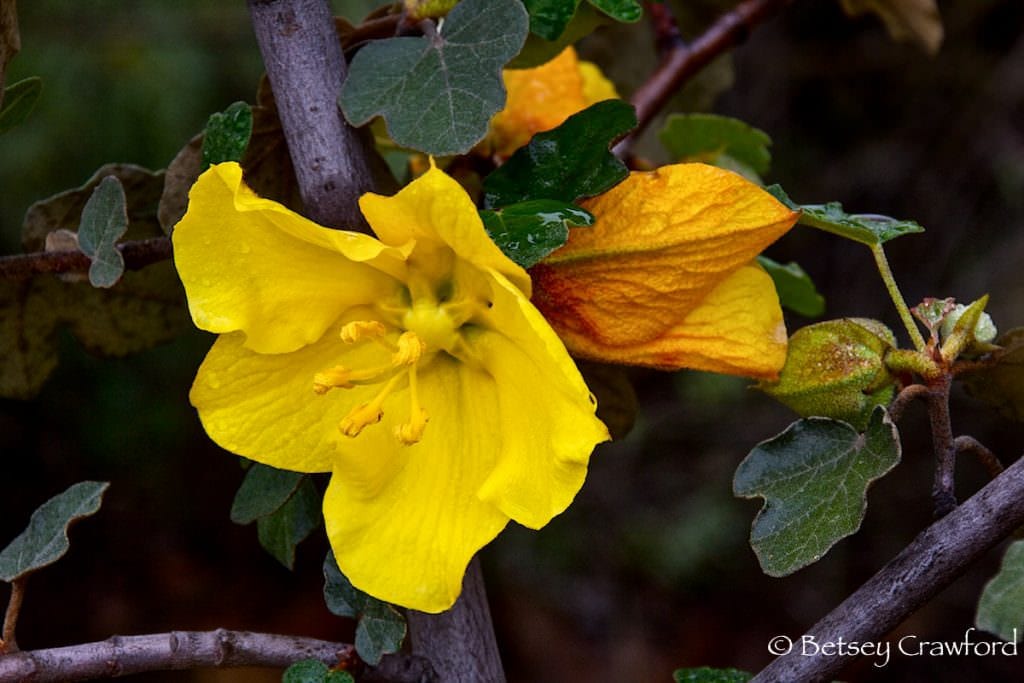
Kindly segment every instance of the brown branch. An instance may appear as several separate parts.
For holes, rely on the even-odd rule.
[[[892,421],[895,423],[900,421],[906,409],[912,401],[919,399],[927,399],[929,390],[927,386],[920,384],[911,384],[900,391],[887,409]]]
[[[18,280],[30,278],[38,274],[52,273],[84,272],[89,270],[91,262],[88,256],[77,250],[38,252],[0,257],[0,280]],[[171,258],[172,254],[171,240],[166,237],[157,237],[144,240],[123,242],[116,246],[124,258],[126,268],[136,270],[157,262]]]
[[[1004,469],[997,456],[990,450],[973,437],[967,435],[957,436],[953,443],[956,454],[965,453],[969,453],[974,454],[986,469],[992,478],[997,477]]]
[[[11,590],[0,636],[0,655],[17,652],[18,648],[15,635],[17,621],[19,616],[24,596],[28,575],[14,579],[11,583]]]
[[[661,1],[654,2],[649,1],[644,3],[644,8],[648,16],[655,38],[655,47],[659,56],[663,56],[675,49],[685,47],[684,42],[675,17],[670,6],[666,3]]]
[[[906,618],[960,576],[969,565],[1024,523],[1024,457],[956,509],[926,529],[892,561],[803,636],[817,643],[858,642],[878,642]],[[753,679],[752,683],[787,681],[809,682],[830,680],[855,656],[848,651],[827,655],[803,650],[798,643],[811,641],[798,640],[790,652],[776,659]]]
[[[300,660],[316,659],[329,666],[357,666],[358,662],[353,645],[294,636],[219,630],[205,632],[175,632],[124,637],[115,636],[103,641],[66,647],[21,652],[0,657],[0,683],[20,683],[69,682],[122,676],[151,671],[219,667],[255,666],[284,668]],[[362,680],[393,681],[399,683],[435,680],[428,663],[417,657],[389,656],[382,659],[381,664],[366,671]]]
[[[753,28],[781,10],[791,0],[745,0],[732,10],[719,17],[708,29],[689,44],[680,43],[667,53],[656,70],[635,92],[631,100],[636,109],[639,125],[631,135],[615,146],[614,151],[620,158],[625,157],[633,140],[642,132],[668,100],[686,81],[715,58],[730,48],[742,42]]]
[[[935,508],[935,517],[940,518],[954,509],[957,505],[955,493],[955,467],[957,454],[952,433],[949,408],[949,395],[952,377],[947,373],[929,382],[929,391],[927,395],[928,410],[936,465],[932,494]]]
[[[365,221],[356,204],[359,196],[372,189],[373,184],[368,157],[356,132],[343,119],[337,102],[347,67],[327,0],[247,0],[254,30],[273,92],[308,217],[323,225],[339,228],[365,229]]]

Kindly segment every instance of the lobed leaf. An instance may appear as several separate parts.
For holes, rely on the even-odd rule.
[[[986,585],[979,600],[975,622],[978,628],[992,633],[1009,642],[1019,642],[1024,639],[1024,541],[1015,541],[1007,547],[999,572]]]
[[[294,568],[295,548],[301,542],[318,526],[321,520],[320,497],[310,478],[304,478],[294,493],[285,503],[272,513],[257,520],[257,535],[261,546],[289,570]]]
[[[102,179],[84,206],[78,231],[79,248],[92,260],[89,271],[89,281],[95,287],[110,288],[118,282],[124,271],[124,260],[116,245],[127,229],[129,221],[126,206],[127,202],[124,189],[116,176],[111,175]]]
[[[792,209],[802,211],[800,223],[826,231],[869,246],[878,245],[904,235],[924,232],[924,228],[915,221],[894,219],[890,217],[873,214],[847,214],[839,202],[816,205],[799,205],[793,202],[778,184],[764,188],[781,202]]]
[[[237,524],[248,524],[277,511],[290,499],[304,478],[302,473],[279,469],[259,463],[253,463],[246,473],[233,501],[230,513],[231,521]]]
[[[507,162],[484,180],[485,204],[488,208],[503,207],[531,200],[546,199],[569,203],[583,197],[593,196],[606,191],[627,177],[629,172],[625,165],[609,151],[610,145],[638,125],[633,105],[619,100],[604,100],[570,117],[555,129],[535,135],[529,144],[517,150]]]
[[[346,671],[329,669],[323,662],[313,659],[299,661],[293,664],[286,669],[282,677],[282,683],[355,683],[355,679]]]
[[[592,5],[619,22],[630,23],[638,22],[642,15],[642,8],[636,0],[588,0]]]
[[[825,311],[825,299],[818,291],[809,276],[797,263],[793,262],[783,265],[773,260],[763,256],[758,256],[757,261],[771,277],[773,281],[782,306],[800,315],[807,317],[817,317],[823,315]]]
[[[866,492],[871,483],[891,470],[900,461],[901,449],[897,430],[882,407],[875,409],[865,432],[861,435],[847,423],[825,418],[808,418],[797,421],[780,434],[756,446],[738,467],[734,479],[734,494],[746,498],[761,497],[765,501],[752,526],[750,541],[765,574],[778,577],[785,576],[820,559],[836,542],[858,530],[866,510]]]
[[[575,14],[581,0],[522,0],[529,15],[529,28],[531,33],[548,41],[556,41],[563,33]]]
[[[570,226],[588,226],[593,224],[594,218],[590,213],[574,205],[554,200],[535,200],[510,205],[498,210],[480,210],[480,216],[490,237],[509,258],[524,268],[529,268],[538,263],[546,256],[565,244],[568,239]]]
[[[31,114],[42,92],[42,80],[37,77],[29,77],[4,88],[0,101],[2,105],[0,109],[0,135],[25,121]]]
[[[223,112],[214,113],[210,116],[204,133],[201,152],[202,156],[201,168],[204,170],[214,164],[230,161],[241,161],[246,150],[253,132],[253,110],[247,103],[239,101],[233,103]]]
[[[27,529],[0,552],[0,580],[11,582],[59,560],[69,549],[68,530],[71,524],[98,511],[109,482],[84,481],[73,485],[63,492],[47,501],[32,514]]]
[[[523,69],[537,67],[555,57],[567,47],[574,44],[601,26],[612,23],[610,17],[597,10],[589,3],[582,3],[575,1],[576,11],[556,39],[547,39],[533,31],[532,16],[531,17],[531,31],[518,55],[505,67],[509,69]],[[557,24],[549,22],[547,27],[540,30],[550,33],[557,29]],[[575,0],[551,0],[552,4],[570,3]]]
[[[384,654],[397,652],[405,638],[406,624],[402,615],[390,605],[364,593],[355,588],[339,569],[332,552],[328,552],[324,565],[324,599],[329,610],[336,615],[358,620],[355,636],[355,647],[359,656],[370,665],[377,665]]]
[[[383,116],[390,136],[398,145],[440,156],[467,152],[486,135],[490,118],[504,106],[505,96],[500,70],[522,49],[528,30],[528,16],[523,4],[517,0],[463,0],[447,15],[434,34],[421,37],[401,37],[375,41],[361,49],[354,58],[340,96],[340,103],[347,119],[355,126],[361,126],[377,115]]]
[[[694,161],[707,163],[736,171],[759,183],[761,176],[769,171],[771,160],[769,149],[772,140],[766,133],[737,119],[713,114],[671,114],[657,137],[670,153],[674,161]]]

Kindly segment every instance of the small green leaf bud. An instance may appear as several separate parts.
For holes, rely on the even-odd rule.
[[[998,333],[997,329],[988,313],[982,312],[976,325],[974,331],[974,336],[975,340],[985,343],[992,342],[996,337]],[[948,338],[952,333],[956,323],[968,308],[968,306],[958,303],[955,307],[944,320],[940,330],[940,334],[943,339]]]
[[[777,383],[760,383],[759,388],[803,416],[823,416],[845,421],[859,429],[864,428],[874,407],[888,403],[894,391],[894,380],[884,363],[885,354],[896,345],[892,331],[878,321],[852,318],[828,321],[803,327],[790,337],[786,364]]]
[[[989,315],[983,312],[989,298],[987,294],[967,306],[957,305],[945,318],[939,333],[943,341],[941,349],[942,356],[947,362],[951,362],[965,352],[984,352],[992,349],[990,343],[996,336],[996,329]]]

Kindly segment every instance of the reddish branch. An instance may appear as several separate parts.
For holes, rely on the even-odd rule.
[[[620,142],[615,151],[621,158],[628,150],[629,141],[646,127],[671,96],[686,81],[715,58],[730,48],[742,42],[753,28],[778,12],[789,0],[745,0],[730,11],[722,15],[702,34],[688,44],[679,42],[666,52],[659,67],[633,95],[632,102],[636,108],[639,124],[632,137]]]
[[[25,254],[0,257],[0,280],[15,280],[26,279],[38,274],[49,273],[88,272],[91,262],[88,256],[77,250],[37,252]],[[172,250],[170,238],[158,237],[145,240],[124,242],[116,246],[124,258],[126,268],[136,270],[156,262],[171,258]]]
[[[989,484],[953,511],[927,528],[893,560],[834,610],[811,628],[805,636],[818,643],[857,642],[878,642],[906,618],[956,579],[979,557],[1024,524],[1024,457],[1020,459]],[[753,683],[784,681],[823,681],[832,679],[855,655],[804,653],[799,644],[802,640],[794,639],[796,644],[789,654],[779,657],[753,679]]]
[[[59,648],[20,652],[0,657],[0,683],[20,683],[69,682],[115,677],[157,670],[178,670],[208,667],[262,666],[283,668],[301,660],[316,659],[329,666],[355,667],[360,663],[352,645],[293,636],[219,630],[208,632],[175,632],[125,637],[115,636],[104,641]],[[414,657],[389,656],[384,658],[378,667],[369,668],[362,676],[362,680],[391,681],[398,683],[435,680],[435,676],[425,660]]]

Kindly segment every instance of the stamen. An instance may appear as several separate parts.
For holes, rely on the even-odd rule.
[[[325,394],[331,389],[336,387],[341,388],[350,388],[354,386],[351,381],[351,371],[344,366],[338,365],[322,372],[319,372],[314,375],[314,392],[321,395]]]
[[[380,321],[369,321],[361,320],[351,322],[344,325],[341,330],[339,336],[343,342],[351,344],[365,340],[374,339],[383,336],[386,332],[386,327]]]
[[[398,366],[405,365],[415,365],[420,359],[425,349],[425,344],[421,338],[414,332],[406,331],[398,338],[396,349],[392,357],[392,363]]]
[[[409,371],[410,415],[410,422],[394,427],[394,433],[397,439],[405,445],[411,445],[420,441],[430,416],[419,405],[417,386],[417,366],[413,365]]]
[[[384,414],[381,407],[383,402],[393,389],[401,375],[396,375],[389,380],[378,394],[368,403],[360,404],[341,420],[338,427],[342,434],[349,437],[356,437],[367,426],[378,423]]]

